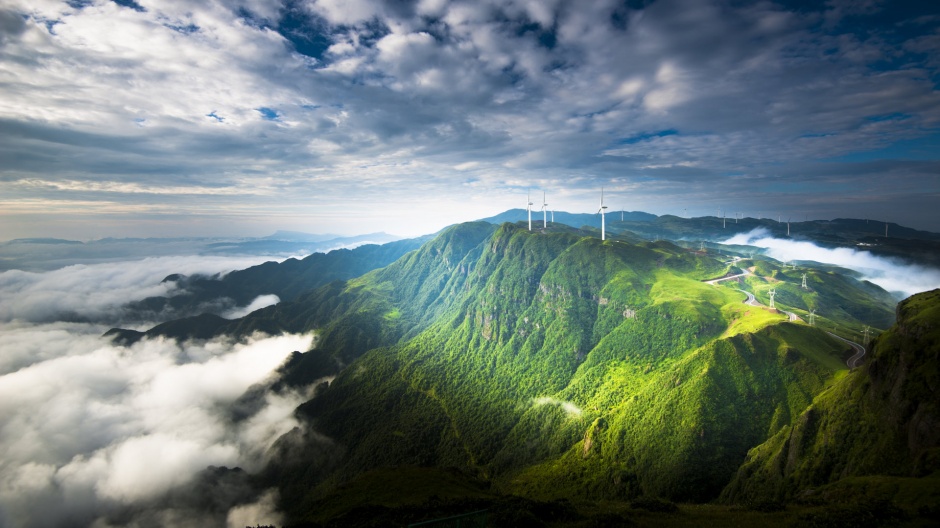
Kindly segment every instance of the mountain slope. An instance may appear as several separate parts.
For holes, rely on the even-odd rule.
[[[750,450],[793,426],[812,401],[846,374],[843,357],[849,347],[822,331],[762,307],[743,304],[745,296],[732,285],[713,286],[702,281],[734,271],[732,265],[664,241],[601,240],[563,225],[529,231],[523,223],[499,225],[477,222],[454,226],[390,264],[356,278],[330,283],[232,322],[209,315],[164,323],[143,335],[179,338],[288,332],[315,332],[316,349],[294,353],[271,386],[276,391],[287,385],[307,391],[313,397],[296,411],[304,426],[280,438],[259,483],[279,487],[282,505],[293,522],[314,521],[317,503],[367,472],[402,466],[454,468],[489,483],[493,492],[522,495],[535,499],[627,499],[648,495],[686,501],[710,501],[732,480]],[[806,302],[882,303],[886,292],[856,280],[831,280],[807,293],[789,292]],[[764,285],[792,278],[772,263],[760,263],[750,287],[760,294]],[[845,306],[845,317],[868,324],[871,314]]]
[[[741,502],[761,497],[791,498],[806,490],[852,477],[872,475],[886,475],[902,477],[923,477],[940,472],[940,320],[940,289],[913,296],[899,304],[897,324],[874,341],[869,348],[872,358],[868,364],[852,372],[817,397],[792,425],[782,429],[765,443],[753,449],[733,480],[722,495],[725,500]]]
[[[839,359],[847,346],[804,324],[786,324],[785,316],[742,305],[742,293],[700,282],[727,272],[727,265],[665,242],[634,244],[581,237],[575,232],[532,231],[505,223],[473,246],[473,239],[453,249],[444,237],[386,268],[350,282],[354,287],[382,292],[408,324],[399,341],[370,350],[341,372],[326,390],[300,408],[300,414],[315,431],[345,453],[315,491],[298,474],[312,474],[300,464],[281,465],[273,470],[282,486],[284,501],[300,512],[335,485],[371,469],[402,464],[462,468],[492,481],[504,490],[539,497],[628,497],[647,493],[687,500],[714,498],[733,475],[748,450],[787,425],[844,369]],[[465,227],[457,226],[446,234],[452,238]]]
[[[386,243],[381,245],[370,244],[351,249],[339,249],[324,253],[314,253],[302,259],[289,258],[279,263],[273,261],[223,275],[210,276],[192,276],[172,275],[163,280],[175,282],[180,290],[176,295],[165,297],[152,297],[126,305],[124,309],[146,319],[169,319],[195,315],[206,312],[220,314],[231,307],[247,305],[259,295],[276,295],[282,300],[292,300],[313,289],[336,280],[347,280],[392,263],[403,255],[420,247],[429,237],[422,237]]]

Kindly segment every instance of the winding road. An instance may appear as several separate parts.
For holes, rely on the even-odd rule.
[[[853,369],[858,367],[859,363],[865,354],[865,348],[861,345],[843,338],[831,332],[825,332],[835,338],[849,345],[855,350],[855,354],[848,359],[846,363],[849,368]],[[716,285],[720,282],[740,278],[751,274],[751,272],[744,268],[743,273],[711,280],[703,281],[707,284]],[[743,302],[748,305],[758,307],[763,305],[757,301],[754,295],[750,292],[741,289],[737,289],[748,297]],[[790,322],[796,322],[802,320],[796,313],[783,310],[779,310],[788,316]]]
[[[833,337],[850,345],[854,349],[856,353],[847,360],[847,366],[851,369],[857,368],[860,360],[865,356],[865,348],[861,345],[843,338],[831,332],[825,332]]]
[[[705,281],[706,284],[716,285],[717,283],[729,280],[735,279],[746,276],[752,273],[745,268],[742,273],[730,276],[720,278],[711,280]]]
[[[706,284],[716,285],[721,282],[747,276],[751,274],[751,272],[744,268],[742,273],[713,280],[705,281]],[[757,301],[753,294],[744,290],[738,289],[738,290],[747,295],[747,299],[743,302],[748,305],[758,307],[763,305]],[[794,322],[801,321],[801,318],[795,313],[783,310],[779,310],[788,316],[789,322]]]

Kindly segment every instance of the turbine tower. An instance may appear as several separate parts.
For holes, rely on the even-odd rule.
[[[554,210],[555,209],[551,210],[551,215],[552,221],[554,224]]]
[[[787,228],[787,235],[789,238],[790,234],[790,217],[788,217]]]
[[[530,197],[530,192],[527,192],[527,203],[528,225],[528,230],[531,232],[532,228],[531,209],[533,204]]]
[[[802,275],[802,289],[808,289],[807,284],[807,275],[808,274],[804,273]]]
[[[769,298],[770,299],[769,306],[771,309],[775,309],[775,307],[774,298],[776,293],[775,291],[775,287],[768,292]]]
[[[606,240],[605,233],[605,211],[607,208],[603,202],[603,187],[602,189],[600,201],[600,204],[598,212],[601,216],[601,220],[602,220],[601,224],[602,234],[602,241]]]
[[[888,224],[886,221],[885,226],[885,236],[887,239],[888,235]]]
[[[543,202],[542,206],[543,218],[543,229],[548,227],[547,226],[547,205],[545,193],[543,190]]]

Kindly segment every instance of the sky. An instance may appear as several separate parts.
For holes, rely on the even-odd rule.
[[[755,216],[872,218],[940,232],[940,8],[926,1],[831,0],[826,2],[666,0],[643,1],[259,0],[0,0],[0,240],[27,237],[71,238],[194,236],[264,236],[279,229],[350,234],[381,231],[407,236],[431,233],[446,225],[524,206],[530,188],[537,203],[543,190],[551,209],[593,213],[603,186],[609,208],[665,214],[715,215],[718,209]]]

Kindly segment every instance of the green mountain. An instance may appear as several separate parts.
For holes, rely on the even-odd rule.
[[[302,259],[289,258],[279,263],[271,261],[256,266],[222,275],[206,276],[185,276],[176,274],[165,277],[164,282],[175,282],[179,290],[175,295],[151,297],[125,305],[126,312],[142,319],[169,319],[204,313],[220,313],[235,305],[240,306],[247,305],[259,295],[275,294],[282,300],[292,300],[307,292],[335,280],[347,280],[392,263],[406,253],[419,247],[431,237],[420,237],[381,244],[369,244],[350,249],[338,249],[323,253],[314,253]]]
[[[851,372],[814,398],[813,402],[790,424],[782,428],[768,440],[750,451],[746,460],[723,493],[724,500],[738,501],[769,497],[780,500],[813,494],[821,486],[824,494],[842,496],[851,493],[863,496],[875,490],[894,498],[897,493],[908,492],[920,506],[938,505],[940,500],[940,289],[910,297],[898,306],[896,325],[876,338],[870,347],[871,359],[862,367]]]
[[[603,242],[585,232],[560,224],[529,232],[523,224],[475,222],[454,226],[388,265],[350,279],[333,281],[232,322],[211,315],[172,321],[143,333],[181,338],[288,332],[315,332],[315,350],[294,353],[269,390],[318,384],[296,414],[305,425],[280,438],[257,485],[280,489],[281,506],[292,523],[333,521],[345,525],[384,525],[487,507],[508,527],[531,521],[577,527],[584,518],[631,518],[636,508],[668,516],[672,500],[686,503],[791,500],[787,485],[741,473],[771,464],[754,453],[776,453],[821,402],[869,369],[848,370],[844,363],[854,350],[828,332],[853,340],[866,325],[875,333],[893,324],[893,301],[888,293],[832,266],[791,268],[766,258],[725,262],[712,253],[690,250],[666,241],[648,242],[626,233]],[[745,289],[767,304],[769,288],[776,288],[778,308],[798,316],[815,309],[821,314],[814,327],[781,311],[745,304]],[[695,519],[736,516],[735,510],[716,505],[717,510],[691,510]],[[885,379],[896,379],[910,362],[894,360],[894,372],[885,365]],[[703,281],[745,271],[750,274],[714,285]],[[889,442],[868,453],[881,461]],[[132,340],[143,336],[115,330],[117,338]],[[876,350],[891,339],[890,331],[876,341]],[[919,389],[907,401],[933,394]],[[922,425],[934,435],[938,426],[932,421]],[[881,407],[865,417],[876,421]]]

